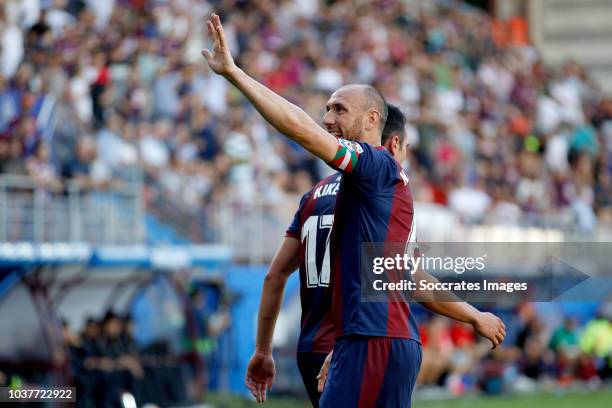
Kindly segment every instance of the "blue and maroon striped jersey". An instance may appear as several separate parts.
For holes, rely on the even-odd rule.
[[[300,281],[300,294],[302,310],[300,337],[298,343],[298,352],[307,352],[328,353],[332,350],[334,342],[334,332],[330,315],[331,309],[331,300],[330,277],[331,268],[330,257],[330,235],[334,218],[334,209],[336,201],[336,196],[340,186],[341,175],[337,173],[324,179],[318,183],[302,197],[299,207],[285,235],[301,240],[299,269]]]
[[[408,301],[394,294],[389,294],[389,301],[361,301],[362,283],[360,266],[362,243],[380,243],[385,247],[393,247],[413,241],[413,202],[407,176],[399,164],[384,147],[373,147],[365,143],[339,140],[338,154],[329,165],[343,173],[336,202],[330,248],[332,261],[332,317],[336,337],[356,335],[413,339],[419,341],[417,324],[411,313]]]

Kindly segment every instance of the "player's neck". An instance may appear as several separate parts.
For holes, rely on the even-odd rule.
[[[371,146],[376,147],[381,146],[381,135],[377,132],[371,132],[373,133],[366,134],[363,140],[363,142],[370,144]]]

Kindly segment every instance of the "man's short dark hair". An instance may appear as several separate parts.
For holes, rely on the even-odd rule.
[[[382,134],[381,143],[383,145],[392,137],[397,135],[399,138],[400,144],[404,144],[405,134],[406,118],[400,109],[396,106],[391,104],[387,104],[387,116],[384,129]]]

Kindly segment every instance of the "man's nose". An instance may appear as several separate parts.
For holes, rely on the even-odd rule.
[[[323,123],[325,125],[333,125],[335,122],[335,116],[330,112],[326,112],[325,116],[324,114]]]

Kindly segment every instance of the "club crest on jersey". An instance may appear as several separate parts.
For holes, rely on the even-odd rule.
[[[363,148],[358,143],[342,139],[338,139],[338,146],[336,154],[333,160],[329,164],[334,168],[340,171],[348,173],[352,172],[356,165],[359,157],[363,152]]]
[[[363,151],[362,147],[358,143],[344,139],[338,139],[339,144],[343,146],[352,151],[356,151],[359,154],[363,153]]]

